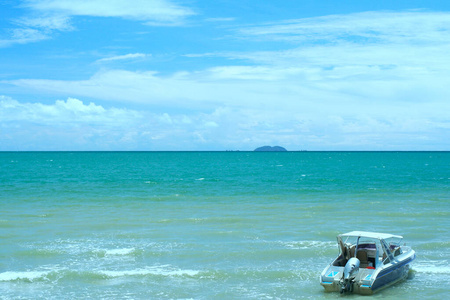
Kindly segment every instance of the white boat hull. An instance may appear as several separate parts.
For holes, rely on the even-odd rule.
[[[320,278],[320,283],[327,292],[350,292],[365,295],[370,295],[407,278],[409,273],[411,263],[415,258],[415,251],[408,247],[402,245],[398,251],[392,254],[391,259],[386,259],[379,257],[372,266],[366,265],[360,267],[355,276],[350,280],[346,280],[344,274],[345,264],[341,263],[347,261],[343,252],[330,264],[322,272]],[[358,251],[365,251],[363,249]]]

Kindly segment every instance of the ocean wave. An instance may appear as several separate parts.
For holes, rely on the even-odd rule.
[[[43,270],[19,271],[7,271],[0,274],[0,282],[8,282],[21,281],[25,282],[46,281],[58,281],[62,279],[71,280],[103,280],[111,278],[145,276],[179,277],[193,277],[198,275],[201,271],[188,269],[180,269],[167,265],[160,265],[162,266],[157,266],[126,270],[81,270],[63,269],[56,266],[51,270],[41,271]]]
[[[335,242],[325,241],[317,241],[311,240],[313,241],[300,241],[280,242],[280,243],[287,248],[294,249],[325,249],[336,248],[336,244]]]
[[[415,261],[412,265],[412,267],[413,271],[417,273],[434,274],[444,274],[449,275],[450,273],[450,265],[448,260],[446,259],[424,259],[419,257],[419,259]]]
[[[130,255],[136,253],[136,249],[134,248],[120,248],[116,249],[113,249],[101,250],[105,255],[106,256],[123,256]]]
[[[130,243],[112,243],[109,241],[98,240],[94,239],[78,240],[58,240],[45,243],[39,242],[23,245],[23,247],[27,249],[18,253],[24,256],[35,256],[68,255],[90,257],[108,257],[112,258],[115,257],[136,256],[143,253],[145,248],[153,249],[158,248],[162,248],[161,245],[155,243],[145,244],[141,243],[139,247],[135,247]]]
[[[109,270],[99,271],[98,273],[108,277],[114,278],[118,277],[139,276],[143,276],[150,275],[170,277],[175,276],[185,276],[192,277],[198,275],[201,271],[194,270],[190,270],[176,269],[167,265],[162,266],[148,267],[147,268],[130,270]]]
[[[444,265],[434,264],[413,264],[412,269],[416,272],[420,273],[437,274],[450,274],[450,267],[448,264]]]
[[[13,271],[5,271],[7,272],[0,273],[0,282],[21,280],[31,282],[44,279],[51,272],[49,271],[23,271],[19,272]]]

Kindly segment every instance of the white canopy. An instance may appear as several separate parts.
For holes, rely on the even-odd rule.
[[[360,237],[364,237],[376,239],[380,240],[381,239],[388,239],[392,238],[403,239],[403,237],[402,236],[389,234],[383,233],[370,232],[360,231],[354,231],[347,233],[339,235],[342,237],[347,236]]]

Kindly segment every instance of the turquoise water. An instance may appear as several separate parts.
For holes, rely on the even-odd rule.
[[[411,278],[374,296],[385,299],[441,299],[446,297],[450,280],[450,152],[296,152],[274,153],[236,152],[0,152],[0,299],[9,299],[306,299],[337,299],[340,295],[324,293],[318,279],[321,271],[337,254],[335,235],[353,230],[377,231],[403,235],[407,244],[418,252]],[[349,299],[361,298],[350,294]]]

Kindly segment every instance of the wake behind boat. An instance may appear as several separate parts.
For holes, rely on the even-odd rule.
[[[410,264],[415,258],[415,251],[409,247],[400,245],[403,237],[396,235],[381,233],[357,231],[353,231],[345,234],[338,235],[337,239],[340,252],[336,259],[323,270],[320,277],[320,284],[329,292],[350,292],[367,295],[405,279],[408,275]]]

